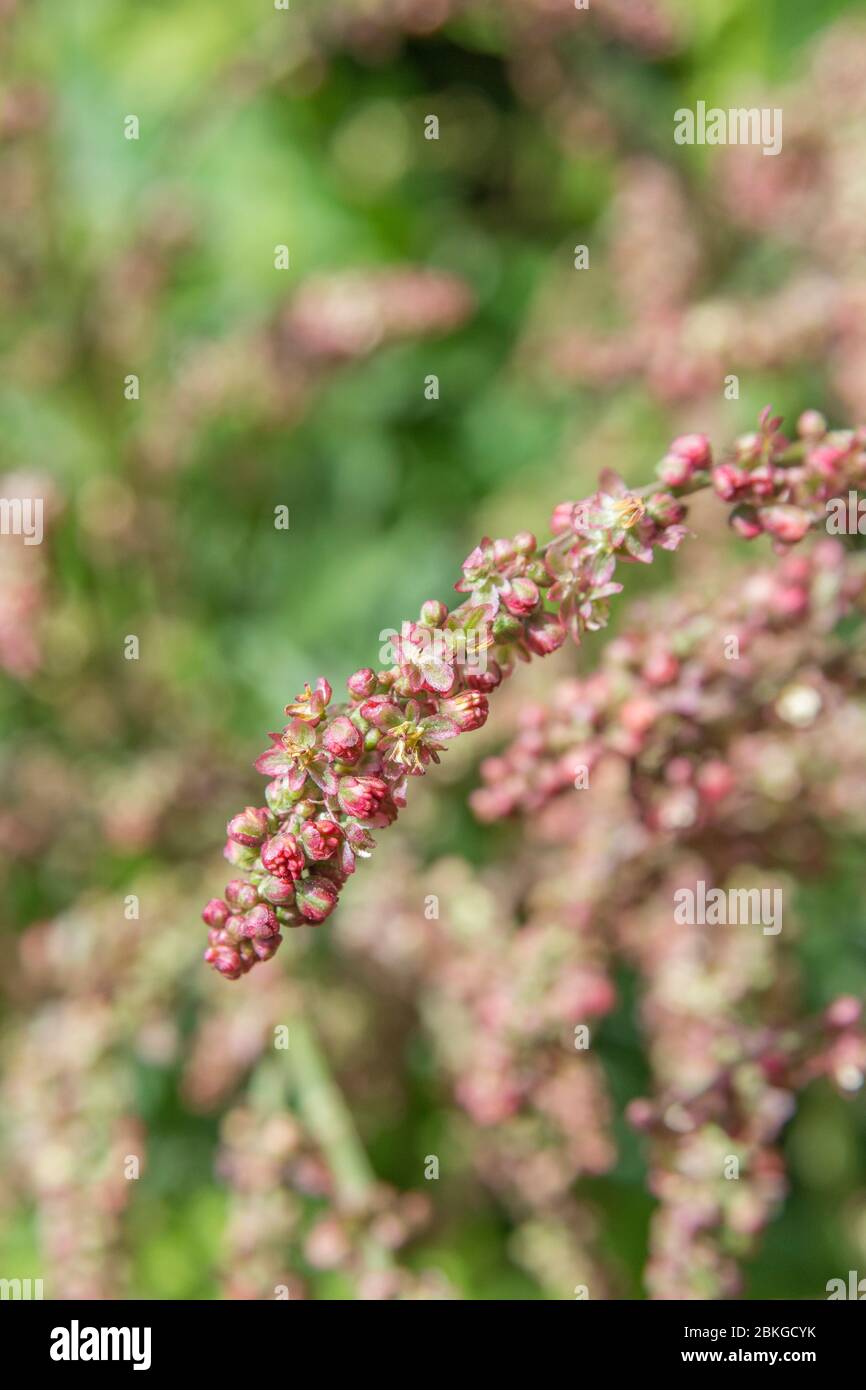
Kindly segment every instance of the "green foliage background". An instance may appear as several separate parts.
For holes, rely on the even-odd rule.
[[[141,870],[216,871],[221,819],[256,786],[248,764],[289,696],[321,671],[336,685],[376,652],[380,629],[397,625],[429,595],[448,596],[461,560],[482,533],[545,527],[551,503],[590,490],[597,466],[587,436],[616,441],[625,476],[645,476],[680,422],[638,383],[607,394],[565,387],[526,371],[514,354],[539,285],[557,260],[568,266],[575,242],[603,248],[617,155],[604,147],[564,147],[510,84],[504,25],[479,6],[434,35],[403,40],[379,63],[338,47],[322,65],[292,51],[291,27],[300,16],[337,7],[294,0],[287,15],[262,0],[33,0],[6,24],[9,83],[37,84],[49,103],[45,122],[19,142],[0,146],[0,171],[33,180],[30,200],[1,214],[4,262],[0,402],[4,470],[36,470],[54,477],[63,504],[51,531],[49,608],[42,670],[0,684],[1,780],[14,791],[16,759],[37,747],[62,760],[83,788],[154,750],[203,773],[202,791],[182,800],[152,843],[130,851],[103,840],[83,812],[44,802],[58,824],[47,852],[7,863],[0,877],[5,940],[96,890],[116,891]],[[266,325],[311,274],[406,262],[452,270],[470,282],[478,304],[467,324],[445,338],[397,344],[328,376],[290,428],[236,402],[198,424],[181,458],[157,467],[140,446],[164,422],[178,368],[206,344]],[[688,41],[673,56],[651,59],[592,27],[567,43],[574,85],[591,91],[621,130],[624,149],[677,162],[698,206],[711,207],[712,172],[705,149],[673,150],[671,112],[697,98],[724,100],[748,79],[777,85],[801,73],[814,39],[840,16],[863,9],[857,0],[681,0]],[[150,1130],[150,1164],[128,1226],[136,1292],[147,1297],[210,1297],[225,1200],[212,1172],[216,1121],[186,1112],[170,1071],[141,1067],[137,1102]],[[749,1274],[750,1297],[818,1296],[827,1274],[855,1267],[866,1243],[864,1112],[816,1089],[808,1096],[787,1140],[795,1191]],[[866,928],[860,860],[841,846],[838,871],[804,897],[810,928],[801,944],[812,1004],[866,984]],[[423,1259],[446,1269],[470,1298],[540,1296],[504,1258],[504,1219],[491,1207],[438,1237]],[[589,1185],[607,1221],[605,1240],[637,1297],[649,1209],[637,1142],[619,1125],[622,1156],[614,1175]],[[155,210],[175,210],[189,230],[118,351],[105,332],[107,315],[124,316],[127,290],[106,291],[113,271],[153,224]],[[817,360],[784,375],[744,378],[740,401],[725,404],[728,437],[748,427],[768,399],[789,418],[809,404],[840,414]],[[423,1057],[409,1059],[413,1101],[400,1123],[366,1136],[381,1175],[412,1183],[405,1155],[436,1136],[439,1103]],[[718,293],[760,291],[778,283],[790,249],[722,234],[711,272]],[[433,849],[490,858],[503,842],[470,824],[460,783],[441,788]],[[626,1003],[605,1030],[614,1093],[624,1101],[640,1083],[641,1061]],[[31,1212],[7,1210],[0,1271],[38,1269]],[[93,535],[93,507],[122,508],[132,495],[136,517],[131,543]],[[123,635],[140,634],[142,662],[122,661]],[[422,139],[426,112],[441,115],[443,139]],[[273,507],[291,507],[291,531],[274,535]],[[140,375],[141,402],[123,400],[124,375]],[[291,247],[291,270],[274,271],[273,247]],[[442,399],[425,401],[422,382],[435,371]],[[140,140],[122,138],[127,113],[140,117]]]

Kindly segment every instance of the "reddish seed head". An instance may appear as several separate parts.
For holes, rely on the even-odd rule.
[[[763,464],[751,471],[748,478],[750,492],[755,499],[768,499],[773,497],[777,489],[776,473],[769,465]]]
[[[827,431],[827,422],[824,416],[819,411],[811,409],[803,412],[797,422],[797,434],[804,439],[811,440],[823,438]]]
[[[749,477],[748,473],[732,464],[722,464],[713,469],[712,476],[713,487],[722,500],[729,501],[735,498],[739,490],[748,485]]]
[[[249,868],[255,860],[255,849],[238,843],[232,839],[227,839],[223,852],[224,856],[229,863],[236,867]]]
[[[810,518],[808,513],[799,507],[788,505],[780,505],[759,510],[759,515],[764,529],[776,539],[785,544],[795,544],[803,538],[810,527]]]
[[[258,886],[259,896],[274,906],[284,906],[292,902],[294,898],[294,887],[292,879],[269,874],[262,879]]]
[[[268,840],[262,848],[261,857],[264,867],[271,874],[279,878],[294,879],[299,877],[306,867],[306,860],[295,836],[284,831]]]
[[[708,437],[703,434],[692,433],[680,436],[674,439],[669,450],[670,454],[681,457],[687,460],[695,470],[707,468],[711,461],[711,446]]]
[[[468,690],[440,703],[440,711],[443,715],[456,723],[461,732],[470,732],[483,726],[487,719],[489,711],[489,704],[487,698],[483,693],[473,690]]]
[[[316,821],[310,821],[304,826],[299,835],[300,841],[309,858],[315,861],[323,861],[332,857],[340,849],[341,833],[339,826],[330,819],[321,819]]]
[[[226,903],[221,899],[214,898],[209,901],[202,913],[203,920],[211,928],[222,928],[230,915],[230,910]]]
[[[522,531],[517,533],[513,539],[513,544],[514,548],[517,553],[525,556],[529,556],[534,554],[537,547],[537,540],[534,534],[528,531]]]
[[[746,540],[753,540],[763,533],[763,527],[755,509],[745,503],[734,508],[729,517],[729,524],[737,535]]]
[[[680,455],[671,453],[665,456],[656,467],[656,476],[669,487],[678,487],[683,486],[689,482],[694,471],[688,459]]]
[[[256,958],[260,961],[265,961],[271,959],[276,953],[282,941],[282,936],[277,934],[266,938],[256,938],[251,943]]]
[[[503,677],[501,669],[496,661],[488,660],[485,670],[468,668],[465,672],[466,683],[470,689],[489,694],[501,684]]]
[[[267,808],[256,808],[248,805],[244,811],[236,815],[228,822],[227,831],[229,839],[245,847],[257,847],[268,833],[270,822],[270,814]]]
[[[373,817],[388,797],[388,787],[382,778],[374,775],[357,776],[349,775],[339,779],[338,798],[341,807],[345,813],[359,820],[367,820]]]
[[[663,528],[681,523],[686,515],[686,506],[670,493],[658,493],[649,498],[646,505],[647,513],[651,519],[659,526]]]
[[[569,530],[573,527],[575,503],[570,501],[558,504],[553,511],[551,518],[550,528],[553,535],[560,535]]]
[[[244,938],[266,938],[276,935],[279,929],[279,925],[273,908],[261,903],[245,914],[241,931]]]
[[[388,695],[374,695],[362,704],[359,711],[362,718],[381,730],[392,726],[396,722],[400,722],[401,716],[400,706]]]
[[[440,627],[445,621],[448,615],[448,610],[445,604],[438,600],[432,599],[424,602],[421,607],[420,614],[420,624],[431,627]]]
[[[538,615],[527,625],[525,635],[526,644],[534,654],[541,656],[550,654],[558,649],[566,639],[566,629],[554,614],[546,612]]]
[[[296,890],[296,900],[299,911],[306,920],[314,924],[321,923],[330,915],[337,903],[339,892],[335,884],[328,879],[318,876],[312,876],[298,883]]]
[[[522,577],[516,577],[502,592],[503,603],[511,614],[518,617],[526,616],[537,607],[539,600],[539,590],[532,580]]]
[[[811,469],[822,477],[831,481],[836,481],[842,462],[846,457],[846,450],[828,444],[812,449],[808,456],[808,462]]]
[[[243,972],[240,953],[231,947],[223,946],[209,947],[204,954],[204,959],[226,978],[232,980],[239,978]]]
[[[375,690],[377,682],[376,673],[370,668],[361,668],[348,678],[347,685],[352,696],[356,699],[366,699]]]
[[[326,729],[322,740],[324,748],[332,758],[349,763],[357,761],[363,750],[363,736],[347,716],[337,716]]]
[[[243,879],[233,879],[226,886],[225,895],[227,903],[236,911],[245,911],[255,906],[258,898],[255,886]]]

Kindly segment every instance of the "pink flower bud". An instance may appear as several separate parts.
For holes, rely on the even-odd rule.
[[[659,493],[648,498],[646,508],[648,516],[659,526],[663,528],[681,523],[686,515],[686,508],[684,504],[668,493]]]
[[[259,895],[269,903],[275,906],[284,906],[294,900],[294,885],[292,879],[269,874],[262,879],[258,886]]]
[[[328,860],[339,850],[341,838],[340,827],[332,820],[324,818],[319,820],[308,822],[300,832],[299,839],[309,858],[316,861]]]
[[[278,921],[272,908],[264,903],[260,903],[244,915],[241,932],[244,937],[251,938],[266,938],[277,934],[279,927]]]
[[[370,696],[376,687],[377,681],[376,673],[370,668],[361,668],[348,678],[347,685],[352,696],[356,699],[364,699]]]
[[[483,726],[488,717],[489,707],[486,695],[474,690],[466,690],[449,699],[443,700],[440,704],[440,713],[456,723],[461,732],[470,732]]]
[[[655,701],[649,697],[637,695],[625,701],[619,711],[620,722],[630,733],[643,734],[652,726],[659,714],[659,709]]]
[[[753,540],[763,533],[763,527],[756,511],[753,507],[747,504],[741,504],[733,509],[729,517],[729,524],[737,535],[746,540]]]
[[[511,614],[520,617],[528,615],[537,607],[539,600],[539,592],[537,587],[530,578],[518,577],[511,581],[502,592],[502,596],[505,606]]]
[[[712,759],[705,763],[698,771],[696,781],[700,795],[706,801],[713,803],[721,801],[733,790],[735,783],[734,775],[730,767],[720,759]]]
[[[825,1012],[825,1019],[832,1028],[845,1029],[851,1027],[859,1021],[862,1013],[862,1003],[854,996],[849,995],[837,997]]]
[[[528,531],[520,531],[513,539],[513,545],[516,552],[521,555],[528,556],[534,554],[537,548],[537,540],[534,534]]]
[[[362,718],[380,730],[384,730],[402,721],[403,717],[401,707],[387,695],[374,695],[362,704],[359,711]]]
[[[827,433],[827,422],[822,413],[812,408],[803,412],[797,422],[797,432],[800,437],[807,440],[816,440],[822,438]]]
[[[272,818],[267,808],[256,808],[248,805],[243,812],[237,814],[228,822],[227,831],[229,838],[239,844],[248,847],[259,846],[268,833]]]
[[[325,920],[331,913],[336,905],[339,893],[335,884],[325,877],[312,876],[299,882],[296,887],[296,900],[299,911],[307,921],[317,924]]]
[[[243,915],[234,915],[229,918],[222,931],[221,940],[213,944],[227,944],[236,946],[241,938],[243,933]]]
[[[779,617],[789,619],[796,619],[808,610],[810,601],[808,591],[804,588],[797,585],[786,584],[775,587],[770,599],[771,611]]]
[[[268,783],[265,789],[265,798],[272,813],[276,816],[284,815],[292,810],[301,792],[292,788],[290,779],[286,776],[279,776]]]
[[[808,513],[799,507],[788,505],[779,505],[759,510],[759,516],[765,530],[776,539],[785,544],[794,544],[801,540],[809,529],[811,521]]]
[[[230,909],[222,899],[213,898],[208,902],[202,913],[203,920],[210,928],[222,928],[230,915]]]
[[[649,684],[655,686],[665,686],[676,680],[679,673],[679,663],[671,651],[661,650],[649,654],[643,668],[643,676]]]
[[[304,1254],[308,1262],[314,1269],[325,1270],[334,1269],[345,1263],[352,1253],[352,1246],[343,1223],[331,1214],[316,1222],[307,1235],[304,1247]]]
[[[306,860],[295,836],[286,832],[282,832],[266,841],[261,852],[262,863],[267,871],[278,878],[295,879],[299,877],[306,867]]]
[[[489,694],[501,684],[503,677],[502,670],[496,661],[489,660],[484,670],[469,667],[465,669],[465,678],[467,686],[471,689]]]
[[[204,952],[204,959],[226,978],[232,980],[239,978],[243,972],[240,954],[233,948],[226,946],[210,947]]]
[[[722,500],[729,501],[734,499],[739,491],[748,485],[749,475],[746,471],[732,464],[721,464],[713,469],[712,480],[715,491]]]
[[[626,1105],[625,1117],[628,1123],[638,1131],[645,1131],[649,1129],[655,1120],[655,1108],[647,1098],[636,1098]]]
[[[373,817],[388,797],[388,787],[382,778],[373,775],[354,776],[350,775],[340,778],[338,790],[338,801],[344,813],[360,820],[367,820]]]
[[[258,900],[256,888],[250,883],[243,879],[233,879],[226,886],[225,893],[226,901],[236,911],[244,912],[255,906]]]
[[[448,610],[446,605],[440,601],[434,599],[425,601],[421,606],[420,615],[420,623],[426,626],[437,628],[442,626],[448,615]]]
[[[836,481],[839,475],[841,465],[847,456],[847,451],[834,445],[826,444],[811,450],[808,456],[808,463],[811,469],[822,477],[831,481]]]
[[[771,498],[776,491],[776,478],[773,470],[768,464],[762,464],[751,471],[748,477],[750,491],[753,497],[760,499]]]
[[[238,868],[248,869],[254,864],[256,857],[255,848],[242,845],[232,839],[228,839],[223,850],[223,855],[229,863]]]
[[[363,736],[347,716],[337,716],[324,732],[322,743],[328,754],[339,761],[351,763],[357,761],[363,751]]]
[[[555,508],[551,517],[550,527],[552,534],[556,536],[571,530],[573,525],[575,504],[572,500],[558,504]]]
[[[711,460],[711,446],[707,435],[694,433],[676,437],[671,444],[669,453],[686,459],[694,470],[704,469],[710,466]]]
[[[542,656],[548,655],[557,650],[564,643],[566,636],[566,629],[554,614],[545,612],[534,617],[526,627],[525,638],[526,644],[535,655]]]
[[[266,938],[258,937],[251,942],[255,956],[260,961],[265,961],[271,959],[276,953],[282,941],[282,936],[277,934]]]
[[[667,454],[656,467],[656,476],[669,487],[681,487],[689,482],[694,471],[688,459],[680,455]]]

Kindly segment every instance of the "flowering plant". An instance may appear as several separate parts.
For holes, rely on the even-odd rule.
[[[206,960],[227,979],[237,979],[257,963],[272,958],[282,941],[281,929],[321,923],[332,913],[348,877],[375,846],[373,831],[390,826],[406,803],[410,777],[422,775],[454,738],[486,723],[489,697],[520,662],[555,652],[570,634],[575,643],[608,623],[608,601],[623,588],[614,577],[621,562],[651,563],[656,549],[677,549],[687,535],[685,497],[709,485],[730,508],[730,525],[745,540],[766,533],[782,554],[820,520],[828,501],[860,486],[866,474],[866,434],[859,431],[830,432],[818,412],[805,412],[798,422],[798,439],[792,443],[780,432],[781,420],[765,409],[756,432],[739,438],[729,456],[714,463],[709,440],[701,434],[677,437],[656,469],[657,481],[635,491],[608,470],[594,496],[554,508],[550,539],[542,546],[529,531],[495,541],[485,537],[464,562],[457,591],[467,597],[451,612],[437,599],[424,603],[417,621],[405,624],[389,668],[357,670],[347,681],[349,700],[334,703],[331,685],[322,676],[285,707],[290,720],[254,765],[268,780],[263,807],[250,806],[229,820],[225,856],[242,874],[206,905],[203,916],[210,932]],[[631,722],[652,721],[646,703],[634,702]],[[667,668],[659,657],[658,680],[663,685]]]

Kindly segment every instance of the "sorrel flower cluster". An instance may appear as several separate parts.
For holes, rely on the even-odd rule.
[[[665,597],[640,605],[589,676],[560,680],[543,704],[520,703],[517,734],[504,752],[481,763],[484,785],[472,802],[482,819],[514,818],[519,825],[512,855],[485,873],[454,859],[414,868],[405,847],[386,872],[364,880],[336,935],[363,959],[370,955],[406,993],[414,990],[440,1068],[473,1123],[473,1156],[479,1178],[501,1197],[519,1224],[513,1253],[555,1297],[566,1297],[579,1279],[601,1298],[616,1280],[597,1247],[592,1209],[575,1182],[613,1169],[617,1154],[607,1062],[615,1069],[618,1024],[605,1021],[616,1011],[624,964],[637,983],[646,1083],[637,1080],[625,1113],[646,1146],[653,1211],[645,1285],[652,1298],[719,1298],[742,1290],[739,1267],[782,1204],[788,1184],[780,1138],[806,1085],[822,1075],[845,1097],[863,1092],[866,1062],[862,1001],[850,995],[822,1000],[820,1012],[805,1018],[794,944],[801,914],[793,886],[827,878],[846,835],[861,841],[866,824],[866,563],[829,537],[717,591]],[[777,938],[750,927],[689,926],[674,920],[675,892],[699,879],[711,884],[782,883],[786,893],[786,928]],[[433,890],[438,914],[430,921],[421,906]]]
[[[509,539],[483,540],[466,559],[457,591],[467,596],[451,613],[438,599],[423,603],[418,621],[406,623],[393,645],[394,663],[384,669],[363,668],[348,678],[348,700],[332,704],[332,686],[322,677],[285,708],[290,720],[254,765],[268,779],[264,806],[249,806],[229,821],[226,857],[241,873],[202,912],[210,934],[205,958],[227,978],[236,979],[279,949],[282,928],[322,923],[334,909],[347,878],[376,845],[372,832],[391,824],[405,805],[409,778],[423,774],[456,735],[482,727],[488,716],[488,698],[519,661],[555,652],[569,633],[575,641],[607,624],[609,599],[623,588],[615,577],[619,561],[650,563],[657,548],[676,549],[687,534],[683,497],[710,484],[724,501],[732,503],[731,524],[747,540],[766,532],[782,552],[819,520],[828,499],[862,483],[866,461],[863,431],[830,434],[816,411],[801,416],[798,442],[786,440],[769,408],[762,413],[756,433],[738,439],[731,458],[715,464],[705,435],[679,436],[658,466],[656,483],[633,491],[615,473],[603,473],[599,490],[589,498],[556,506],[551,523],[552,537],[542,548],[529,531]]]

